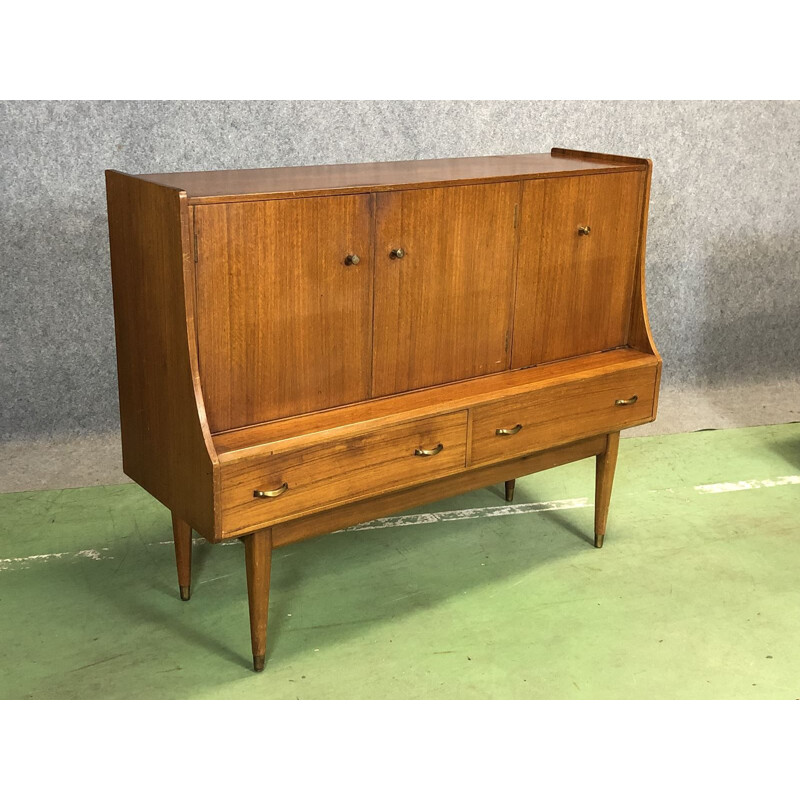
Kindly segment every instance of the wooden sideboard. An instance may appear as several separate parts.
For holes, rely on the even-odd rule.
[[[192,529],[213,543],[241,536],[244,542],[254,668],[264,669],[271,549],[503,480],[511,502],[515,478],[586,457],[596,457],[595,546],[603,544],[620,430],[654,420],[662,365],[649,329],[644,292],[644,258],[651,161],[555,148],[547,154],[132,176],[116,171],[106,172],[124,472],[171,510],[181,598],[190,599]]]

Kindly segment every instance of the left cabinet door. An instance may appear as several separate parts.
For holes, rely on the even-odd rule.
[[[369,396],[371,372],[372,261],[370,194],[331,197],[197,205],[194,218],[197,245],[197,325],[200,375],[210,428],[216,432],[364,400]]]

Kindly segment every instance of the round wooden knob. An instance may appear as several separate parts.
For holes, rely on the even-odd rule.
[[[348,266],[354,265],[358,265],[360,262],[360,257],[356,254],[348,254],[345,259],[344,263]]]

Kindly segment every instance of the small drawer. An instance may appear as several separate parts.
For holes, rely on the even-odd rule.
[[[657,366],[653,364],[622,369],[609,374],[567,381],[475,407],[472,411],[471,463],[475,465],[502,461],[588,437],[629,427],[651,420],[652,416]]]
[[[254,459],[233,461],[222,466],[221,487],[221,510],[223,535],[240,530],[269,525],[373,495],[428,481],[464,468],[466,453],[467,411],[462,411],[391,426],[355,437],[304,447]]]

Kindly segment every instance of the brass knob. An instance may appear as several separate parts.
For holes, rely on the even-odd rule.
[[[360,263],[360,257],[356,254],[348,254],[343,262],[348,266],[357,265]]]
[[[395,259],[402,259],[405,255],[405,250],[402,248],[396,248],[390,251],[390,258]]]
[[[588,226],[579,226],[578,229],[578,235],[588,236],[591,232],[591,228]]]

